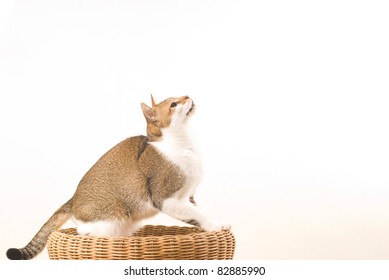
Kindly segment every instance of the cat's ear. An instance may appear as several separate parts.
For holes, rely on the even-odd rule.
[[[154,108],[156,105],[155,101],[152,94],[151,95],[152,108]]]
[[[147,121],[155,121],[157,120],[154,110],[145,104],[143,103],[141,103],[142,110],[145,117]]]

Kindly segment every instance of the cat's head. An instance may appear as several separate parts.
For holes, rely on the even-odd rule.
[[[162,137],[164,130],[168,130],[172,132],[178,132],[184,130],[188,121],[195,111],[195,106],[192,99],[187,96],[176,98],[175,97],[166,99],[158,104],[157,105],[151,95],[152,107],[150,107],[143,103],[141,105],[147,124],[147,134],[151,141],[156,141]]]

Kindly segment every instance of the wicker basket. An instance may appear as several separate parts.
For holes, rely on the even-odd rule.
[[[235,251],[235,239],[233,235],[230,231],[225,231],[205,232],[196,227],[162,226],[147,225],[130,237],[118,237],[114,238],[89,236],[77,234],[76,229],[72,228],[60,230],[52,233],[48,240],[48,251],[50,259],[70,259],[123,260],[214,260],[232,259]]]

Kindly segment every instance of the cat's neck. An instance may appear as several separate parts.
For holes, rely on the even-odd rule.
[[[177,131],[168,129],[164,131],[160,141],[156,141],[151,143],[153,146],[171,162],[182,170],[186,176],[191,179],[187,182],[188,186],[192,186],[197,185],[201,178],[202,170],[202,166],[201,157],[197,150],[193,136],[188,130],[183,130]]]
[[[193,139],[194,138],[192,133],[190,132],[189,128],[185,127],[184,129],[174,130],[176,129],[171,129],[167,128],[162,130],[162,137],[158,140],[160,141],[153,142],[158,145],[163,145],[175,147],[186,148],[191,149],[191,150],[195,148],[195,145]]]

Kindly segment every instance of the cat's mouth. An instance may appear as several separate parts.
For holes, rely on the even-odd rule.
[[[195,105],[192,101],[192,106],[191,107],[187,113],[186,115],[189,116],[193,111],[194,113],[195,107]]]

